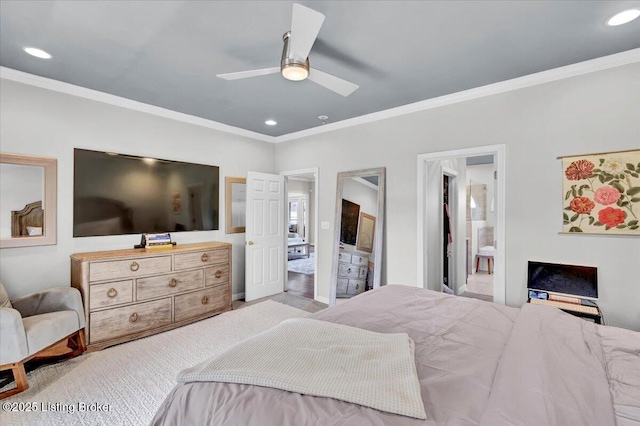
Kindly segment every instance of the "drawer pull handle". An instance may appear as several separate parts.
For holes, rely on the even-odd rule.
[[[171,286],[172,288],[177,286],[178,282],[175,278],[172,278],[169,284],[170,288]]]
[[[351,273],[351,269],[349,268],[347,271],[347,273]]]
[[[205,295],[202,299],[201,302],[203,305],[208,303],[209,299],[209,297]]]
[[[130,317],[128,322],[135,323],[139,320],[139,315],[136,313],[133,313]]]
[[[214,275],[217,279],[221,278],[223,276],[223,272],[221,270],[217,270]]]
[[[208,262],[209,258],[209,257],[207,253],[203,253],[205,254],[202,254],[201,259],[202,262]]]
[[[135,272],[136,271],[139,269],[139,265],[138,263],[134,261],[130,266],[130,270]]]
[[[118,293],[116,289],[114,288],[110,288],[107,293],[107,295],[109,298],[113,298],[117,296]]]

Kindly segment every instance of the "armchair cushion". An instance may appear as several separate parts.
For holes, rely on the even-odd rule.
[[[0,285],[0,308],[12,308],[12,306],[9,297],[3,284],[1,282]]]
[[[21,315],[17,310],[10,308],[0,307],[0,335],[2,336],[0,340],[0,365],[7,364],[21,360],[29,355],[26,336]]]
[[[72,287],[56,287],[27,295],[12,301],[13,308],[19,311],[23,318],[48,313],[68,310],[76,312],[79,324],[79,328],[85,328],[85,318],[81,295],[77,289]]]
[[[23,323],[27,341],[27,345],[30,355],[37,352],[73,333],[80,328],[77,315],[75,311],[67,310],[62,311],[46,313],[23,318]]]

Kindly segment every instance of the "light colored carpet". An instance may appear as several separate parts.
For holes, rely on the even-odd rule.
[[[315,257],[315,253],[311,252],[308,258],[304,258],[289,260],[287,264],[288,268],[288,271],[302,273],[302,274],[313,275],[314,273]]]
[[[84,355],[64,362],[43,367],[27,374],[30,386],[27,391],[4,400],[0,414],[0,422],[3,426],[20,425],[148,425],[158,408],[175,384],[176,375],[184,368],[191,367],[238,342],[278,324],[285,319],[305,317],[308,313],[287,305],[268,300],[173,330]],[[34,412],[5,411],[5,403],[33,403]],[[105,405],[109,411],[87,411],[91,404]]]

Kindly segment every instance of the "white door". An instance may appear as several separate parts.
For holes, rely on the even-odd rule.
[[[284,249],[285,197],[283,176],[252,172],[248,172],[247,177],[246,227],[245,274],[245,302],[279,293],[284,292],[284,279],[283,275]]]

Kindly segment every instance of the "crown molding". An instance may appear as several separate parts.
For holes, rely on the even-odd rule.
[[[13,81],[129,109],[183,122],[265,142],[278,143],[294,140],[368,123],[489,96],[612,68],[640,62],[640,47],[631,50],[532,74],[426,100],[316,127],[275,137],[247,130],[206,119],[143,103],[118,96],[47,78],[0,66],[0,78]]]
[[[28,73],[5,67],[0,67],[0,78],[38,87],[112,105],[170,119],[216,130],[261,141],[275,143],[275,137],[266,135],[195,116],[151,105],[137,101],[60,81]]]
[[[631,50],[565,66],[528,75],[454,93],[361,116],[313,128],[276,137],[274,142],[279,143],[373,122],[448,105],[511,91],[590,73],[635,63],[640,61],[640,47]]]

